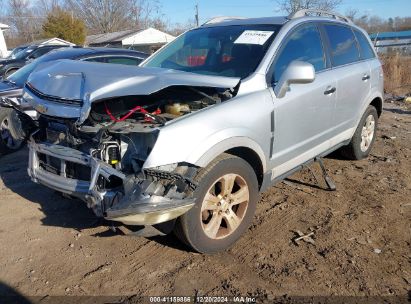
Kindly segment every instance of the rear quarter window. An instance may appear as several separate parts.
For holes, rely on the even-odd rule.
[[[349,27],[340,25],[328,24],[323,25],[330,44],[331,59],[333,66],[339,66],[351,63],[360,60],[359,52],[356,41],[353,31]]]
[[[356,37],[360,47],[360,53],[361,59],[370,59],[375,57],[375,54],[368,40],[364,35],[364,34],[357,30],[354,30],[354,33]]]
[[[130,65],[136,65],[140,64],[142,60],[140,59],[128,57],[124,57],[118,56],[120,57],[108,57],[106,60],[107,63],[117,64]]]
[[[87,58],[81,59],[84,61],[92,62],[96,62],[105,63],[106,62],[106,58],[100,57],[90,57],[92,58]]]

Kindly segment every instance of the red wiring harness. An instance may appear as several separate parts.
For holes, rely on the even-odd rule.
[[[117,118],[112,114],[108,107],[106,103],[105,104],[105,108],[106,112],[109,116],[112,121],[116,122],[120,122],[125,120],[131,116],[133,114],[138,111],[141,113],[143,113],[145,116],[145,121],[150,122],[154,121],[153,120],[153,118],[149,116],[150,114],[155,115],[161,114],[161,110],[159,109],[151,113],[150,113],[142,107],[141,106],[137,106],[133,108],[125,115],[123,117]]]

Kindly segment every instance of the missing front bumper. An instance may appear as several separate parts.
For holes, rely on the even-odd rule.
[[[63,146],[45,143],[36,143],[32,138],[29,142],[29,147],[30,151],[28,173],[33,181],[58,191],[80,199],[86,202],[89,208],[93,209],[97,216],[104,217],[109,220],[117,221],[130,225],[152,225],[168,221],[182,215],[194,206],[194,199],[170,199],[165,197],[153,195],[145,195],[137,182],[131,187],[123,187],[130,189],[121,193],[119,191],[101,190],[97,187],[97,182],[100,177],[108,179],[114,176],[120,179],[125,183],[129,182],[126,175],[103,162],[80,151]],[[68,177],[66,173],[66,167],[73,164],[84,166],[90,169],[90,180],[82,180]],[[54,168],[55,172],[49,172],[42,166],[40,157],[52,158],[59,165]],[[111,206],[105,210],[104,206]]]

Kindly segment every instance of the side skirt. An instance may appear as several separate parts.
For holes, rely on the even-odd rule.
[[[316,158],[320,157],[324,157],[328,155],[337,150],[343,146],[349,144],[350,140],[350,139],[344,141],[329,149],[322,153],[303,163],[297,166],[283,174],[279,176],[272,179],[272,170],[264,174],[263,182],[261,187],[260,189],[260,193],[264,192],[269,188],[280,182],[295,173],[303,169],[304,167],[309,165],[314,162]]]

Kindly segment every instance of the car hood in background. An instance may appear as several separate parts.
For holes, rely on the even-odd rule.
[[[170,86],[182,86],[228,88],[233,88],[238,85],[240,78],[203,75],[174,70],[158,68],[139,67],[123,65],[95,63],[69,60],[59,60],[39,66],[29,77],[27,83],[37,91],[45,95],[67,99],[80,100],[88,99],[89,102],[115,97],[135,95],[148,95]]]

